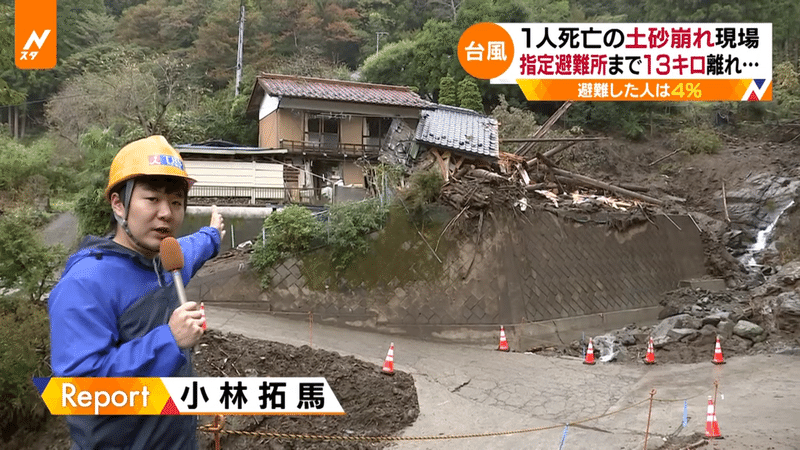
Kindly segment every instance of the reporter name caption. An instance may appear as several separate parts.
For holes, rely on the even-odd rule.
[[[219,378],[197,377],[131,378],[88,378],[47,377],[33,378],[33,382],[52,415],[213,415],[222,414],[275,415],[338,415],[345,414],[337,398],[325,379],[320,377],[265,378],[253,377],[239,377]]]

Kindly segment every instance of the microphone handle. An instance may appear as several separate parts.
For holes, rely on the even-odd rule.
[[[182,305],[188,302],[180,270],[177,269],[172,272],[174,279],[174,281],[180,303]]]

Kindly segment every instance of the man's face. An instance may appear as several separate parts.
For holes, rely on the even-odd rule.
[[[132,192],[128,217],[128,225],[131,233],[135,239],[135,242],[122,230],[118,228],[114,241],[126,247],[136,251],[148,258],[153,258],[159,253],[161,241],[167,237],[175,235],[181,226],[184,218],[185,210],[184,205],[185,199],[182,192],[167,193],[166,188],[156,189],[142,182],[137,182]],[[124,218],[125,208],[116,192],[112,197],[112,207],[117,215]]]

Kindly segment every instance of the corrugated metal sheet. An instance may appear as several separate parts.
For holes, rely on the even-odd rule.
[[[344,81],[281,75],[265,74],[258,77],[259,84],[268,95],[276,96],[352,102],[357,103],[423,108],[433,106],[430,102],[424,100],[409,88],[404,86],[392,86]]]
[[[439,105],[433,110],[422,110],[421,118],[416,130],[415,138],[417,142],[427,145],[466,152],[482,156],[497,158],[499,154],[498,123],[495,119],[468,109],[443,105]]]
[[[283,165],[257,162],[193,160],[186,160],[185,165],[188,174],[197,180],[196,186],[219,186],[242,187],[283,187]]]

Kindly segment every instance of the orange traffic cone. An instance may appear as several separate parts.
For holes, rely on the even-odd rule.
[[[712,362],[715,364],[725,364],[719,338],[719,336],[717,336],[714,356]]]
[[[720,431],[715,412],[715,408],[711,395],[708,398],[707,422],[706,429],[706,437],[721,437]]]
[[[592,338],[590,338],[585,357],[584,364],[594,365],[595,363],[594,351],[593,346]]]
[[[500,351],[504,351],[508,352],[510,350],[506,337],[503,326],[501,326],[499,346],[497,350]]]
[[[650,337],[647,349],[647,352],[645,360],[645,364],[655,364],[654,346],[652,337]]]
[[[202,302],[200,306],[201,316],[203,321],[202,325],[202,329],[205,330],[207,329],[206,317],[203,303]]]
[[[394,345],[392,342],[391,344],[383,366],[382,371],[385,374],[389,375],[393,375],[394,373],[393,361]]]

